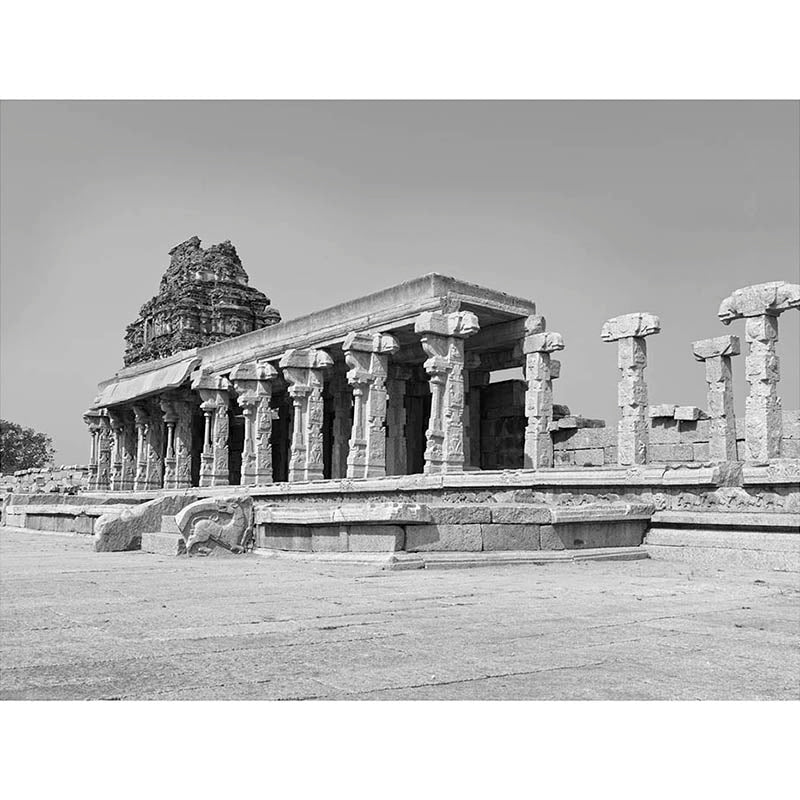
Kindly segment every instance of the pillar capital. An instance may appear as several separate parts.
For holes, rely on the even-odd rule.
[[[473,312],[467,311],[460,311],[447,314],[437,311],[428,311],[420,314],[415,321],[415,332],[423,336],[431,334],[441,336],[449,337],[466,338],[478,332],[480,327],[477,316]]]
[[[694,342],[692,347],[695,359],[699,361],[704,361],[715,358],[727,357],[739,355],[741,351],[740,341],[738,337],[729,335],[719,337],[711,338]]]
[[[611,342],[629,338],[643,338],[660,332],[661,328],[660,318],[648,312],[635,312],[609,319],[603,325],[601,331],[601,337],[603,341]]]
[[[767,315],[772,316],[777,316],[787,310],[794,308],[800,308],[800,285],[781,281],[774,281],[741,288],[736,290],[722,301],[718,311],[718,315],[723,324],[728,324],[737,319]]]

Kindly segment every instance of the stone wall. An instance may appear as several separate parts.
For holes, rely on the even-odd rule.
[[[15,471],[12,475],[0,475],[0,495],[26,493],[73,493],[86,488],[88,475],[88,467],[84,465],[35,468]]]
[[[519,469],[523,467],[523,447],[526,424],[524,413],[525,403],[525,382],[520,380],[509,380],[487,385],[481,390],[480,467],[485,470],[504,469]]]

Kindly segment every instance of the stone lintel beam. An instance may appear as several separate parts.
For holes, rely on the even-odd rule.
[[[288,392],[292,399],[294,411],[288,481],[305,481],[323,478],[323,450],[322,431],[324,412],[323,388],[324,384],[324,370],[333,367],[333,359],[326,351],[314,349],[290,349],[280,358],[279,365],[288,384]]]
[[[353,419],[347,459],[347,478],[381,477],[386,475],[386,432],[388,357],[399,350],[399,344],[393,336],[379,333],[371,334],[353,332],[347,335],[342,345],[348,370],[347,379],[353,389]]]
[[[783,312],[792,309],[800,309],[800,285],[776,281],[740,288],[722,301],[718,314],[721,321],[726,325],[737,319],[745,319],[745,335],[748,345],[745,367],[746,377],[749,384],[749,392],[746,402],[745,425],[745,440],[746,460],[755,464],[765,464],[781,456],[782,420],[781,402],[777,391],[780,375],[776,343],[778,339],[778,317]]]
[[[718,311],[718,315],[723,324],[728,324],[737,319],[767,315],[772,316],[777,316],[787,310],[794,308],[800,308],[800,285],[781,281],[776,281],[740,288],[723,300]]]
[[[553,442],[550,430],[554,412],[552,384],[551,353],[564,349],[564,342],[561,333],[543,330],[547,321],[541,315],[531,315],[526,321],[526,334],[522,348],[526,358],[525,373],[527,385],[525,400],[525,411],[527,420],[525,433],[523,466],[528,469],[552,468],[554,464]]]
[[[644,369],[647,363],[646,337],[660,332],[661,326],[659,317],[647,312],[635,312],[607,320],[601,328],[601,339],[608,342],[618,342],[618,366],[621,376],[618,386],[618,403],[620,410],[618,426],[618,463],[624,466],[647,463],[649,439],[648,404],[647,386],[644,377]]]
[[[447,314],[436,312],[422,312],[415,321],[415,332],[420,335],[420,340],[423,350],[428,357],[423,366],[430,376],[431,408],[428,428],[426,432],[425,473],[430,474],[463,471],[465,457],[464,448],[464,339],[480,331],[477,315],[469,311],[460,311]]]

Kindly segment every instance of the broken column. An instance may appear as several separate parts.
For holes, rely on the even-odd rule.
[[[783,282],[771,282],[738,289],[721,302],[718,316],[725,325],[737,319],[745,318],[745,338],[749,345],[745,368],[750,390],[746,401],[745,426],[745,440],[746,460],[758,464],[764,464],[780,456],[782,428],[781,402],[777,392],[779,377],[779,361],[776,351],[778,336],[778,316],[786,310],[800,307],[800,285]]]
[[[546,322],[544,316],[534,315],[527,318],[525,324],[526,334],[523,345],[523,351],[525,355],[525,376],[527,384],[525,399],[525,406],[527,421],[524,445],[524,468],[531,469],[551,468],[554,464],[554,452],[552,436],[549,427],[553,419],[553,397],[552,384],[553,376],[551,353],[564,348],[563,338],[559,333],[545,331]]]
[[[740,354],[740,342],[737,336],[724,336],[693,342],[693,355],[698,360],[704,362],[708,387],[708,413],[710,417],[709,458],[715,461],[737,461],[736,428],[732,379],[731,357]]]
[[[292,399],[294,414],[288,477],[289,482],[323,479],[323,442],[322,429],[324,416],[323,391],[325,369],[332,367],[333,362],[329,354],[322,350],[310,349],[289,349],[278,362],[289,385],[288,392]]]
[[[229,385],[226,378],[202,373],[192,381],[192,388],[198,391],[201,399],[201,408],[205,416],[204,445],[201,455],[200,487],[229,485],[229,451],[228,447],[229,429]]]
[[[420,334],[423,350],[429,357],[423,364],[430,377],[431,407],[429,424],[426,434],[426,444],[424,473],[429,474],[463,471],[464,463],[464,339],[479,330],[478,317],[468,310],[450,313],[436,312],[424,312],[415,320],[415,333]]]
[[[648,457],[649,431],[647,415],[648,409],[647,386],[643,374],[647,363],[647,350],[645,338],[660,331],[660,321],[657,316],[642,311],[610,319],[602,326],[601,337],[606,342],[618,341],[618,364],[621,374],[618,390],[618,402],[620,409],[620,418],[618,424],[618,463],[622,465],[645,464]]]
[[[405,407],[406,385],[412,376],[411,369],[407,366],[399,364],[390,364],[386,385],[388,398],[388,403],[386,421],[387,434],[386,439],[386,475],[406,475],[408,467],[408,462],[406,432],[406,411]]]
[[[347,478],[381,477],[386,475],[386,421],[387,401],[386,380],[388,372],[388,356],[400,349],[397,340],[388,334],[377,333],[373,334],[351,332],[345,339],[342,346],[348,368],[347,379],[353,389],[353,423],[347,459]]]
[[[272,393],[272,381],[277,375],[277,370],[268,363],[247,362],[239,365],[231,372],[230,379],[237,393],[237,401],[243,412],[245,420],[244,440],[242,458],[241,481],[242,485],[260,485],[272,483],[272,454],[271,443],[273,411],[270,405]]]

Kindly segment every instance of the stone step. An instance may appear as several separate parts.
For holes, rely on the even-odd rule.
[[[179,533],[148,532],[142,534],[141,541],[141,550],[148,553],[176,556],[185,554],[186,550],[183,538]]]

